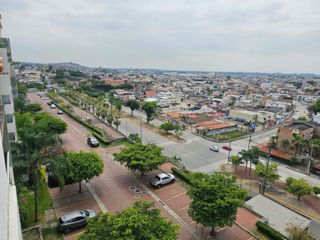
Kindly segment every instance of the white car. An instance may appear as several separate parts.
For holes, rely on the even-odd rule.
[[[51,109],[55,109],[57,107],[53,104],[51,104],[50,107]]]
[[[164,185],[175,181],[175,176],[173,174],[169,173],[159,173],[161,174],[157,174],[152,180],[151,178],[150,184],[154,187],[160,187]]]
[[[212,146],[211,145],[210,150],[217,152],[219,152],[219,148],[216,146]]]

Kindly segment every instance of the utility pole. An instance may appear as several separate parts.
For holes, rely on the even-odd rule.
[[[252,133],[251,131],[249,138],[248,146],[247,149],[249,150],[252,138]]]
[[[259,187],[259,192],[261,192],[261,194],[264,194],[267,186],[267,177],[269,169],[270,159],[271,161],[271,155],[272,147],[273,147],[275,143],[274,140],[275,142],[275,137],[271,137],[269,140],[268,144],[269,150],[268,156],[267,160],[266,165],[265,175],[263,179],[263,182],[260,188]]]
[[[228,165],[230,161],[231,145],[231,140],[229,143],[228,159]]]
[[[142,140],[142,118],[141,116],[140,128],[140,132],[141,142]]]
[[[307,165],[305,173],[308,175],[310,174],[310,169],[311,163],[313,152],[313,147],[311,144],[310,154],[307,154]]]

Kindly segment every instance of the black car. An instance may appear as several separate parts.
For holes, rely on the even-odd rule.
[[[91,136],[87,138],[87,144],[92,147],[98,147],[99,146],[99,142],[95,137]]]
[[[95,211],[91,210],[78,210],[66,214],[60,217],[58,221],[57,227],[58,231],[65,233],[68,233],[75,229],[86,226],[88,221],[86,220],[89,218],[96,217],[97,215]]]

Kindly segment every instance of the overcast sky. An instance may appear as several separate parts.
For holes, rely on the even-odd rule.
[[[18,61],[51,62],[70,61],[90,66],[151,68],[187,70],[230,71],[285,72],[320,72],[320,0],[0,0],[0,11],[3,17],[3,35],[10,38],[14,59]]]

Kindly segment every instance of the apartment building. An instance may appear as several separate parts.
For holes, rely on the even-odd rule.
[[[14,72],[14,69],[12,65],[12,57],[11,52],[10,43],[9,39],[1,37],[1,32],[0,35],[0,57],[2,58],[2,62],[3,68],[0,74],[0,93],[2,102],[4,106],[4,111],[8,129],[8,133],[10,141],[16,141],[16,130],[14,112],[14,97],[17,96],[17,85]]]
[[[22,236],[21,229],[17,197],[10,151],[10,141],[15,140],[16,136],[15,120],[13,115],[14,111],[13,106],[13,95],[17,95],[15,80],[13,76],[13,69],[11,65],[11,53],[9,40],[1,37],[1,14],[0,17],[0,92],[1,96],[0,101],[0,184],[0,190],[1,194],[0,201],[0,240],[22,240]]]

